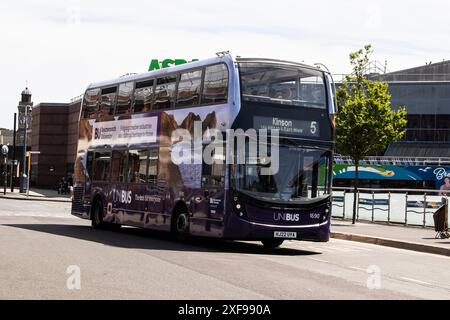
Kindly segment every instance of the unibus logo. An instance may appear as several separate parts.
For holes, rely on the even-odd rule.
[[[167,68],[173,66],[184,64],[191,62],[194,62],[199,60],[197,59],[193,59],[190,61],[188,61],[184,59],[165,59],[161,61],[157,59],[152,59],[149,66],[148,71],[158,70],[163,68]]]
[[[300,216],[299,214],[287,213],[274,213],[274,220],[277,221],[297,222],[301,221],[300,220]]]
[[[113,201],[115,202],[119,202],[123,204],[131,204],[132,200],[132,191],[118,190],[114,189],[112,190],[113,194]]]

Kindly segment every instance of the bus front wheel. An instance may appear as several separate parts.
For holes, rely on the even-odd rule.
[[[277,239],[266,239],[261,241],[265,248],[268,249],[273,249],[279,247],[284,241],[285,240]]]
[[[102,205],[100,201],[95,201],[93,205],[92,212],[92,217],[91,219],[92,223],[92,227],[97,228],[95,229],[100,229],[105,227],[105,223],[103,221],[103,209]]]
[[[112,223],[108,223],[103,221],[103,207],[101,201],[95,201],[93,205],[92,212],[92,217],[91,222],[92,226],[96,229],[102,229],[117,230],[121,228],[121,224]]]

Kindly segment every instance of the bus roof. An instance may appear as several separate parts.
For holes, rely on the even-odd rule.
[[[220,63],[226,63],[231,64],[234,60],[230,53],[216,57],[170,67],[138,74],[134,74],[106,81],[93,83],[88,86],[87,90],[91,89],[102,88],[110,86],[114,86],[122,83],[134,81],[141,81],[162,76],[176,72],[203,67],[203,66]],[[288,66],[294,66],[323,71],[318,67],[290,61],[272,59],[260,58],[243,58],[239,57],[235,59],[238,62],[258,62],[280,64]]]
[[[122,83],[133,81],[148,80],[146,79],[159,77],[176,72],[182,71],[213,64],[220,63],[233,62],[231,55],[224,55],[222,56],[216,57],[199,61],[196,61],[184,64],[147,72],[138,74],[135,74],[101,82],[93,83],[88,86],[87,90],[92,89],[105,87],[112,86]]]
[[[237,58],[237,62],[254,62],[271,63],[284,65],[289,66],[293,66],[306,68],[320,71],[324,71],[319,67],[313,66],[302,63],[299,63],[291,61],[273,59],[261,58]]]

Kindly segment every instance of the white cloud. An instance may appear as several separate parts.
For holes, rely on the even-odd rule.
[[[0,3],[0,69],[2,73],[0,102],[3,109],[0,126],[12,128],[12,118],[26,80],[30,83],[34,102],[67,102],[72,97],[79,95],[89,83],[116,77],[129,72],[144,72],[151,58],[179,57],[184,58],[205,58],[213,56],[216,51],[229,50],[234,54],[244,56],[257,56],[308,62],[323,62],[335,73],[349,72],[348,53],[371,42],[376,50],[374,58],[381,61],[388,60],[388,69],[394,70],[423,64],[427,61],[439,61],[446,57],[450,35],[450,25],[447,20],[450,4],[444,1],[431,0],[426,2],[415,0],[409,2],[380,0],[360,1],[355,0],[337,1],[326,0],[304,1],[285,0],[271,1],[152,1],[45,1],[4,2]]]

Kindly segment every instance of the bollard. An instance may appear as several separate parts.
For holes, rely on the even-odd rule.
[[[346,205],[345,206],[346,200],[346,190],[344,190],[343,195],[344,199],[343,204],[343,219],[345,219],[345,215]]]
[[[407,226],[407,222],[408,222],[407,218],[408,208],[408,192],[406,192],[405,199],[405,220],[404,218],[405,222],[405,226]]]
[[[391,202],[391,192],[389,192],[388,197],[388,212],[387,221],[389,225],[390,222],[390,218]]]
[[[426,225],[426,213],[427,203],[426,198],[427,200],[427,195],[428,194],[424,193],[424,203],[423,207],[424,205],[423,218],[423,226],[425,229]]]
[[[357,203],[357,215],[356,220],[359,221],[359,196],[360,192],[358,190],[356,199]]]
[[[374,199],[375,201],[374,196],[374,191],[372,191],[372,212],[371,221],[374,222]]]

